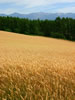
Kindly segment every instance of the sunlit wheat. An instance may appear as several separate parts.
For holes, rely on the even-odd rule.
[[[75,42],[68,41],[42,37],[36,36],[29,36],[12,33],[11,33],[0,31],[0,100],[75,100]]]

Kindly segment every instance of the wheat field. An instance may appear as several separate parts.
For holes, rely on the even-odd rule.
[[[75,100],[75,42],[68,41],[64,40],[49,38],[36,36],[32,36],[24,35],[13,33],[0,31],[0,100]]]

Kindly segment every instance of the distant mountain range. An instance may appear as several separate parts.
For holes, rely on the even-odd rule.
[[[66,17],[75,19],[75,13],[47,13],[39,12],[37,13],[33,13],[27,14],[13,13],[8,15],[4,14],[0,14],[0,16],[9,16],[22,18],[35,19],[45,20],[46,19],[51,20],[55,20],[57,18],[55,17],[59,17],[58,16],[62,18],[63,17],[65,17],[66,19]]]

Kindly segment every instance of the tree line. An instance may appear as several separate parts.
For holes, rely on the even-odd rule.
[[[38,20],[40,19],[36,20],[31,20],[22,18],[10,17],[6,16],[8,17],[0,17],[0,30],[2,30],[11,32],[22,33],[20,34],[35,35],[44,36],[56,38],[65,39],[75,41],[75,19],[69,18],[62,18],[58,17],[54,20]]]

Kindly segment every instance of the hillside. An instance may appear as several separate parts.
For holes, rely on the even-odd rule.
[[[36,36],[32,36],[17,34],[8,32],[0,31],[0,100],[75,100],[75,42],[72,42],[64,40],[58,39],[48,38]]]

